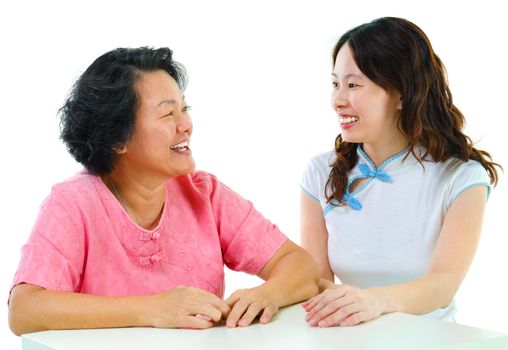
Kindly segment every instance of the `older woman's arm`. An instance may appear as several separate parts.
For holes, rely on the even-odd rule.
[[[314,296],[318,291],[319,272],[316,264],[310,255],[300,247],[288,240],[269,261],[260,272],[258,276],[267,282],[255,288],[238,290],[225,301],[231,308],[226,323],[228,327],[247,326],[260,314],[260,323],[268,323],[280,307],[290,305]]]
[[[68,293],[51,291],[31,284],[18,284],[12,291],[9,307],[9,324],[12,331],[17,335],[44,330],[55,329],[106,328],[110,327],[151,326],[163,328],[181,327],[206,328],[211,327],[230,311],[228,307],[223,301],[213,294],[195,288],[177,287],[162,293],[150,296],[106,297],[75,293]]]

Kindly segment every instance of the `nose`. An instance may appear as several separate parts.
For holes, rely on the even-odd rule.
[[[331,104],[333,109],[335,110],[339,108],[345,107],[348,103],[348,100],[346,90],[344,87],[337,87],[333,89],[331,97]]]
[[[190,135],[192,133],[193,125],[192,121],[188,113],[184,112],[180,114],[178,121],[177,128],[177,132],[180,133],[186,133]]]

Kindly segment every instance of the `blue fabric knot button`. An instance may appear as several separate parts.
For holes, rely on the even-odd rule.
[[[349,193],[345,193],[342,201],[346,203],[352,209],[357,211],[362,209],[363,207],[360,201],[359,201],[355,198]]]
[[[371,178],[375,178],[379,180],[384,182],[388,182],[391,181],[391,177],[385,172],[381,170],[375,170],[373,171],[367,164],[363,163],[359,164],[359,169],[364,176]]]

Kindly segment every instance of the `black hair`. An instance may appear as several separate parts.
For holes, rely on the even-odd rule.
[[[141,47],[139,48],[118,48],[104,54],[95,60],[78,79],[73,86],[71,91],[60,111],[60,136],[71,155],[91,173],[100,175],[109,173],[113,170],[117,153],[129,140],[133,133],[139,99],[135,88],[135,84],[143,73],[159,70],[164,70],[175,80],[182,91],[186,84],[186,75],[184,67],[172,59],[172,51],[168,48],[157,48]]]
[[[427,36],[419,27],[406,19],[393,17],[382,17],[356,27],[343,34],[333,50],[331,63],[335,64],[340,49],[347,44],[352,52],[356,65],[369,79],[387,91],[397,91],[401,94],[402,109],[399,115],[398,128],[408,138],[409,148],[417,159],[425,159],[429,154],[435,162],[441,162],[455,156],[465,162],[471,159],[480,162],[488,173],[492,184],[496,185],[498,180],[497,167],[502,167],[493,162],[489,153],[475,148],[471,139],[463,133],[465,118],[458,108],[453,104],[452,95],[448,86],[445,68],[439,57],[435,53]],[[335,151],[336,157],[326,184],[328,203],[341,202],[347,186],[348,174],[358,161],[357,144],[344,141],[340,133],[335,139]],[[426,149],[426,153],[421,157],[414,153],[414,147],[420,145]]]

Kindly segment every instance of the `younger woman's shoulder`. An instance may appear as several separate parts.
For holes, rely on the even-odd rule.
[[[471,159],[467,161],[465,161],[455,157],[451,157],[445,161],[440,164],[441,169],[446,175],[450,177],[473,176],[488,179],[488,174],[486,170],[480,162]]]
[[[329,172],[332,164],[335,160],[336,156],[334,151],[333,150],[331,151],[323,152],[311,157],[307,164],[307,168],[312,168],[316,170],[320,169],[318,170]]]

